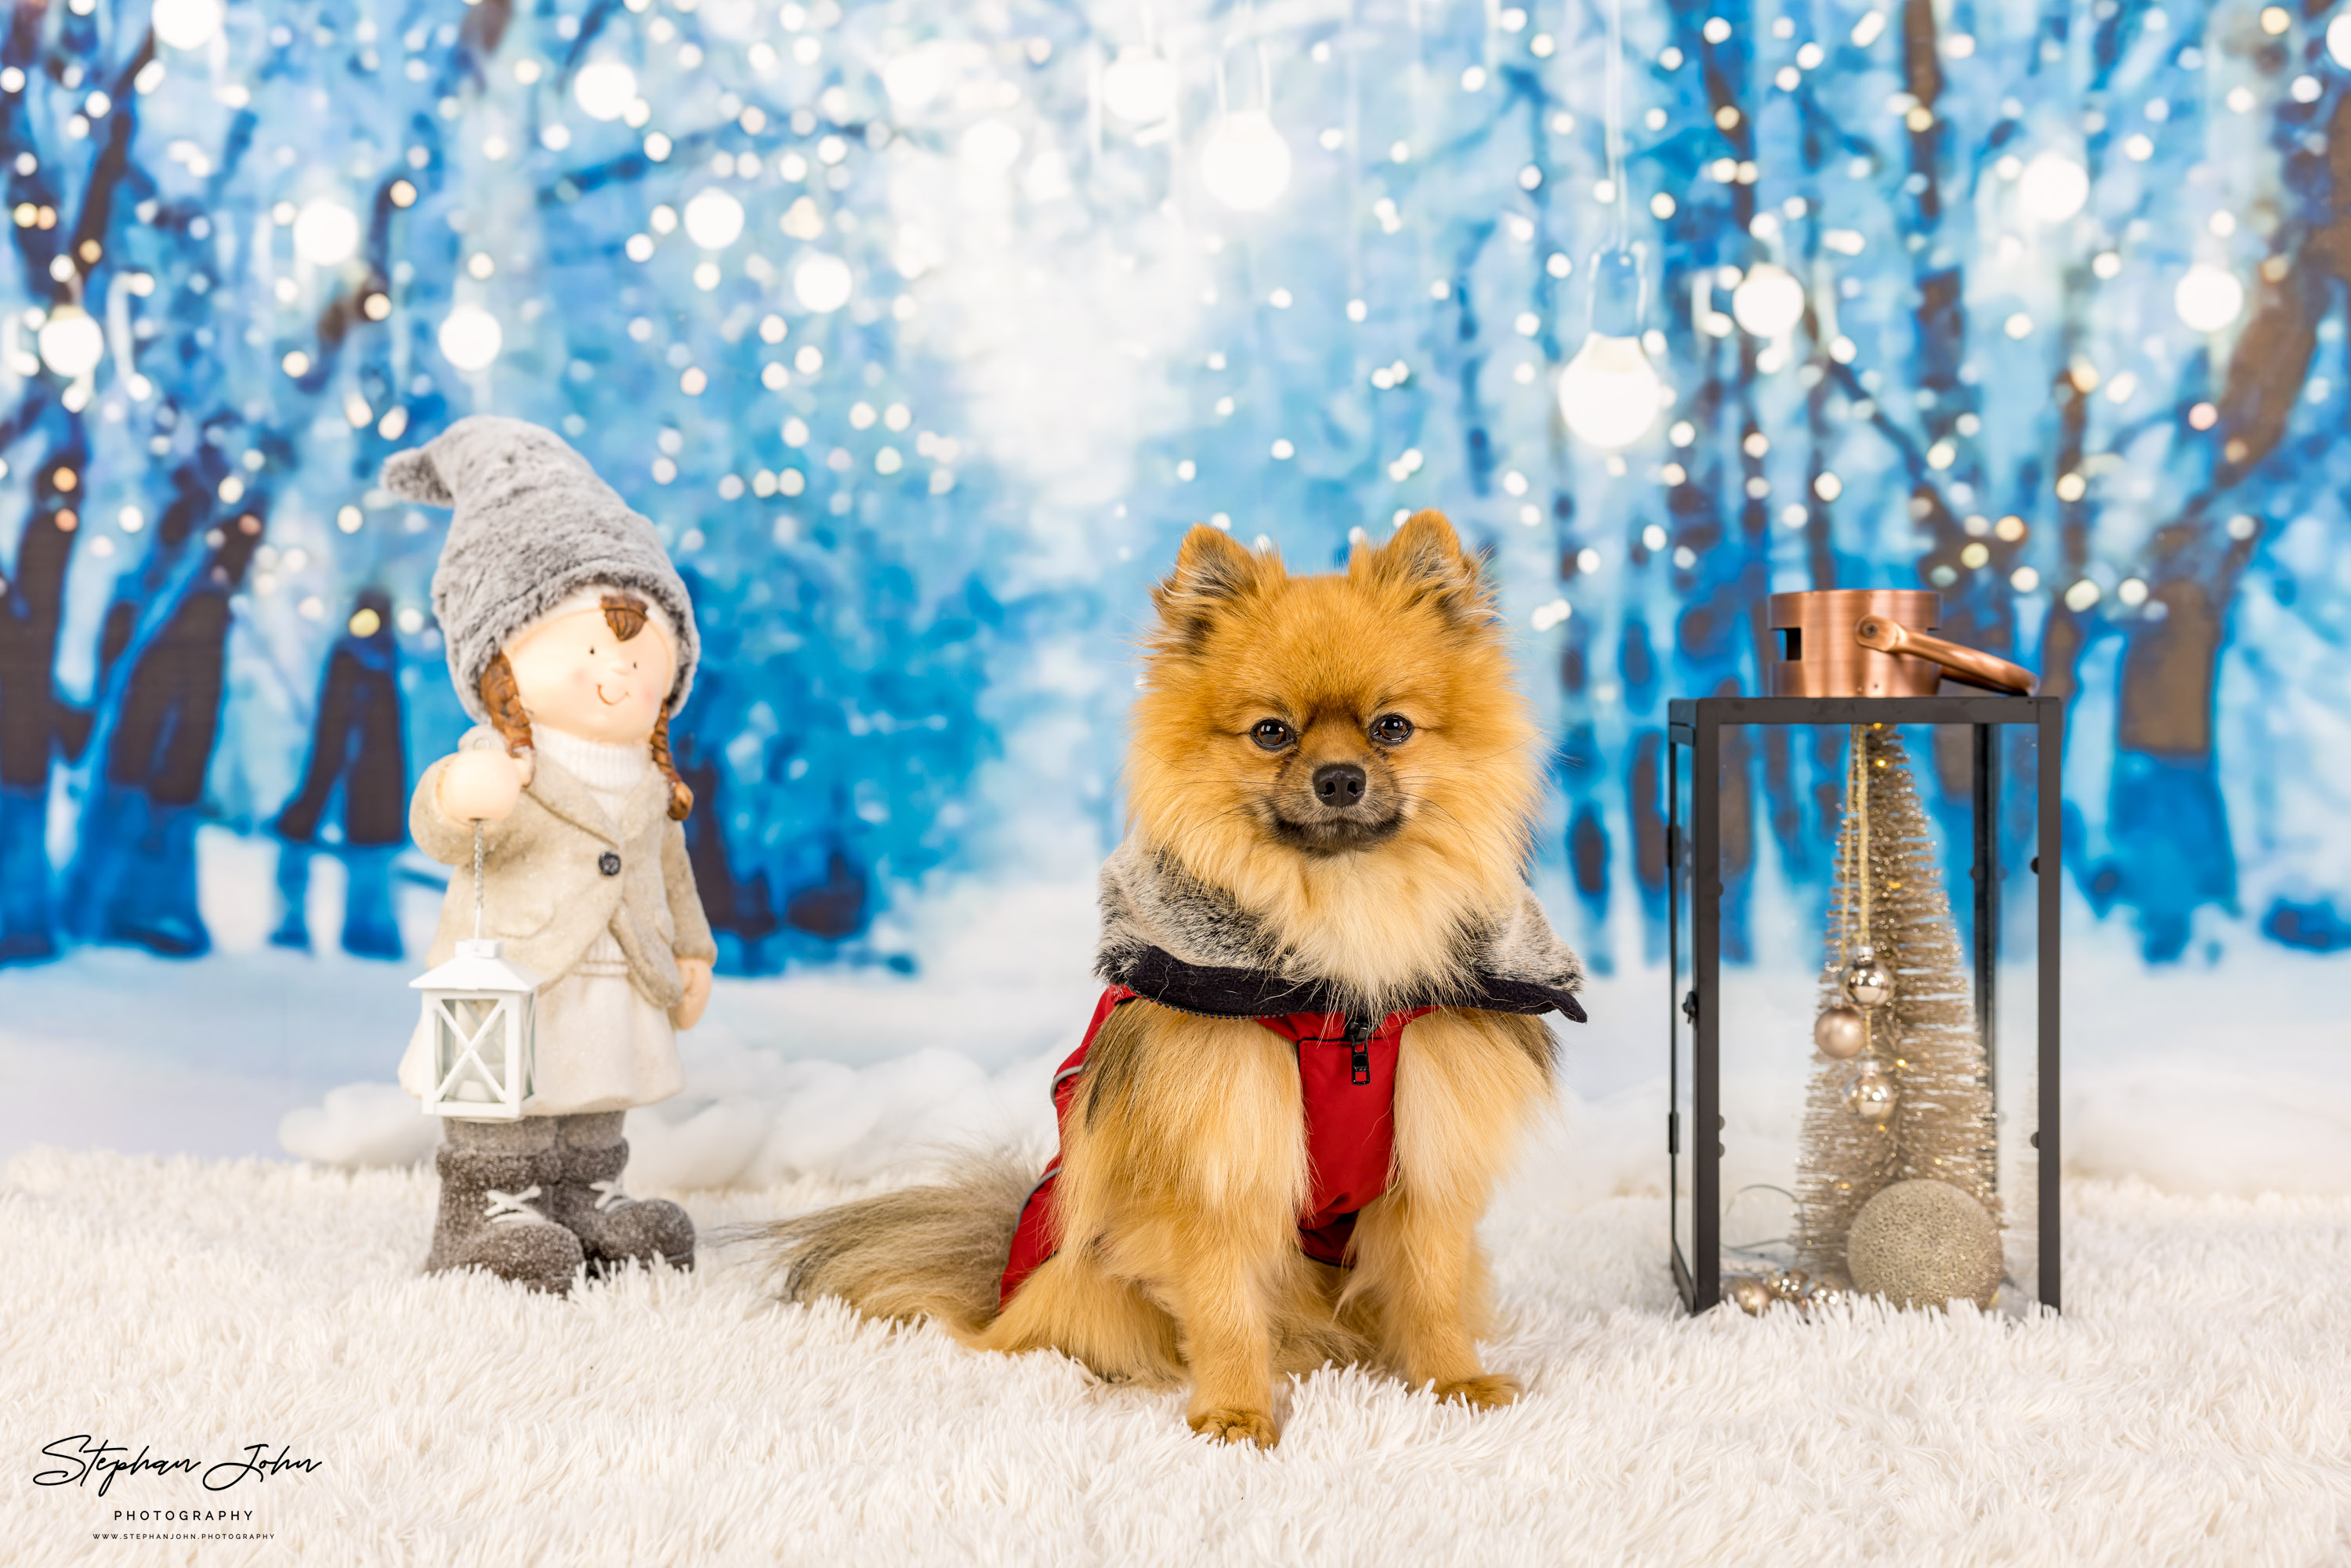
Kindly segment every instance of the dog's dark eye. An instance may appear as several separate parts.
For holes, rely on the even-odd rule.
[[[1376,718],[1371,727],[1371,734],[1374,739],[1387,745],[1397,745],[1407,739],[1414,732],[1414,727],[1408,719],[1398,714],[1388,714]]]
[[[1269,718],[1259,722],[1251,731],[1251,738],[1262,748],[1269,751],[1280,750],[1290,745],[1294,737],[1293,733],[1288,725],[1280,720]]]

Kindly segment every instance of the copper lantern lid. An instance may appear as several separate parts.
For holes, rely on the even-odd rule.
[[[1880,590],[1831,590],[1772,594],[1768,602],[1769,642],[1763,659],[1765,694],[1773,696],[1933,696],[1945,676],[1994,690],[2029,695],[2037,685],[2029,672],[2005,660],[1926,634],[1939,622],[1940,595],[1931,591]]]

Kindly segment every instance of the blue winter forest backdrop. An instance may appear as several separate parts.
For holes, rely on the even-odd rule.
[[[675,736],[698,873],[729,973],[923,969],[925,889],[1084,875],[1118,831],[1116,773],[1134,629],[1184,529],[1206,519],[1320,570],[1419,506],[1447,509],[1490,564],[1555,749],[1559,791],[1536,874],[1548,903],[1603,974],[1654,961],[1663,914],[1661,732],[1667,697],[1756,687],[1756,614],[1766,591],[1841,584],[1940,589],[1948,633],[2022,661],[2069,699],[2068,898],[2156,966],[2351,944],[2346,787],[2345,285],[2351,270],[2351,25],[2316,5],[1970,3],[1626,5],[1616,46],[1606,0],[1274,0],[1259,5],[551,0],[280,4],[60,0],[12,6],[0,66],[10,240],[1,265],[0,955],[22,962],[97,946],[204,955],[218,877],[244,878],[280,947],[399,956],[395,904],[437,873],[404,846],[407,783],[461,731],[426,594],[444,521],[374,488],[384,456],[485,410],[558,426],[662,529],[695,593],[707,652]],[[1733,785],[1756,867],[1816,890],[1828,869],[1809,801],[1836,760],[1759,747]],[[340,929],[307,929],[307,879],[328,864],[346,880]],[[1569,369],[1592,326],[1641,347]]]

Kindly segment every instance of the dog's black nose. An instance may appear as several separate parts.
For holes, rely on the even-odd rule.
[[[1368,782],[1364,768],[1353,763],[1331,763],[1316,768],[1311,779],[1317,800],[1323,805],[1336,809],[1344,809],[1361,802]]]

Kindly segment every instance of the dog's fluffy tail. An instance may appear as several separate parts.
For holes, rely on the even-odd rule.
[[[839,1298],[867,1316],[897,1322],[928,1317],[967,1339],[986,1327],[998,1312],[999,1283],[1024,1201],[1038,1179],[1034,1166],[1008,1153],[968,1159],[937,1184],[904,1188],[760,1226],[753,1235],[772,1252],[784,1300],[804,1303],[821,1297]]]

